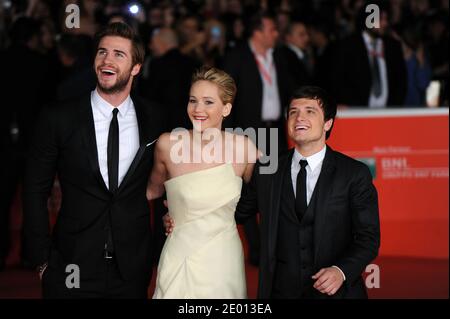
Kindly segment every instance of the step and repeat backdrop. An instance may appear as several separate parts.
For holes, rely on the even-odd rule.
[[[331,147],[367,164],[371,170],[379,196],[381,231],[381,243],[380,256],[392,256],[448,259],[449,248],[449,108],[430,109],[343,110],[338,113],[332,134],[328,142]]]

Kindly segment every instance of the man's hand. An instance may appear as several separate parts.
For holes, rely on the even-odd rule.
[[[173,232],[174,225],[175,227],[174,221],[170,216],[169,212],[163,216],[163,224],[165,228],[165,235],[167,236],[171,233]],[[167,202],[167,200],[164,200],[163,202],[166,208],[168,207]]]
[[[313,287],[319,291],[324,294],[328,294],[330,296],[334,295],[342,285],[344,281],[344,278],[341,272],[337,268],[333,267],[329,267],[327,268],[323,268],[311,278],[316,280]]]

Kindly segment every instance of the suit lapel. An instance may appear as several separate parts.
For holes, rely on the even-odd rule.
[[[128,170],[121,183],[117,192],[119,193],[126,185],[135,171],[139,164],[141,159],[145,152],[148,148],[154,146],[154,142],[151,146],[146,144],[153,142],[149,140],[153,137],[151,131],[152,128],[145,113],[144,107],[138,99],[133,99],[133,103],[135,108],[138,125],[139,137],[139,144],[140,146]]]
[[[103,189],[109,192],[108,188],[105,183],[101,174],[98,158],[98,154],[96,141],[95,128],[93,116],[90,95],[89,93],[82,101],[80,108],[80,124],[81,122],[83,141],[87,150],[87,154],[91,168],[95,177]]]
[[[335,169],[335,157],[334,152],[328,145],[327,147],[326,154],[324,160],[321,172],[316,186],[314,190],[313,197],[317,195],[317,200],[315,200],[315,208],[314,235],[315,259],[316,261],[320,248],[320,242],[323,237],[322,235],[325,224],[327,220],[327,216],[330,210],[327,206],[329,198],[332,192],[334,175]]]

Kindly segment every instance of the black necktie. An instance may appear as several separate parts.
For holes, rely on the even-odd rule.
[[[110,123],[108,138],[107,153],[108,178],[109,182],[109,188],[110,192],[115,193],[118,188],[118,180],[119,158],[119,126],[117,117],[118,109],[114,108],[113,112],[113,117]],[[107,236],[105,247],[106,250],[111,253],[114,252],[113,241],[112,239],[111,222],[109,214],[106,226]]]
[[[117,107],[112,111],[113,117],[110,123],[108,138],[107,153],[108,176],[109,182],[109,190],[114,193],[118,187],[118,179],[119,157],[119,126],[117,117],[118,111]]]
[[[371,63],[372,68],[371,72],[372,78],[372,87],[373,93],[375,97],[379,97],[381,94],[381,81],[379,67],[378,56],[376,44],[376,40],[372,40],[371,42],[372,46],[372,65]]]
[[[301,168],[297,176],[296,185],[296,199],[295,206],[297,215],[300,221],[306,212],[307,208],[307,184],[306,186],[307,176],[306,167],[309,163],[305,160],[300,160],[300,164]]]

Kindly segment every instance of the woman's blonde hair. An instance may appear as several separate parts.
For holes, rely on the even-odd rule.
[[[219,88],[219,95],[221,100],[223,104],[233,103],[237,90],[236,85],[233,79],[230,75],[223,71],[219,69],[213,67],[203,66],[193,73],[191,85],[192,85],[198,81],[207,81],[216,84]]]

